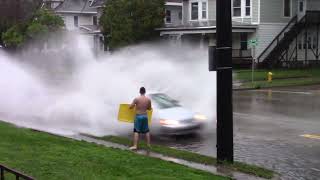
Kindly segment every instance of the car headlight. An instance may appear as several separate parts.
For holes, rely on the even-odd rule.
[[[203,120],[201,121],[207,120],[207,117],[204,115],[200,114],[196,114],[195,116],[194,114],[194,119],[199,120]]]
[[[178,121],[174,120],[160,120],[160,124],[165,125],[177,125],[180,123]]]

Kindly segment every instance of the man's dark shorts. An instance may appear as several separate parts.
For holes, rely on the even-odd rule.
[[[149,132],[148,121],[148,116],[146,115],[136,115],[136,117],[134,123],[134,132],[141,133],[147,133]]]

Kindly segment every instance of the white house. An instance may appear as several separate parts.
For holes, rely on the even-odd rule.
[[[104,39],[103,35],[100,30],[99,25],[99,18],[102,13],[102,8],[105,0],[61,0],[58,5],[57,0],[47,0],[51,2],[50,5],[48,2],[46,5],[51,7],[55,12],[55,13],[59,15],[64,19],[65,27],[68,31],[80,33],[83,37],[87,38],[88,42],[90,43],[89,47],[92,47],[96,54],[104,50],[104,42],[103,44]]]
[[[253,54],[257,62],[263,62],[272,65],[290,66],[300,64],[308,65],[319,62],[319,39],[320,7],[320,0],[232,0],[233,50],[233,55],[234,59],[251,59]],[[216,23],[216,0],[168,0],[166,7],[165,27],[158,28],[161,36],[177,43],[190,42],[196,46],[215,45]],[[247,42],[252,39],[257,39],[258,43],[251,55],[251,47]],[[182,18],[173,17],[179,12]]]

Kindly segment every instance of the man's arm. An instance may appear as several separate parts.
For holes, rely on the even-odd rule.
[[[136,97],[131,104],[129,108],[132,109],[135,107],[136,103]]]

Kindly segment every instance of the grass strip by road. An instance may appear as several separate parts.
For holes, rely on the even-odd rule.
[[[241,86],[241,88],[259,88],[274,87],[289,86],[306,85],[319,84],[320,82],[320,68],[311,68],[309,69],[286,69],[264,70],[258,70],[254,71],[254,81],[252,84],[251,79],[251,70],[239,70],[235,71],[236,77],[235,75],[235,79],[240,81],[244,83]],[[267,82],[267,76],[268,72],[272,72],[273,74],[273,79],[271,83]]]
[[[139,148],[142,149],[149,150],[153,152],[165,155],[171,157],[173,157],[193,162],[205,164],[210,165],[217,165],[217,159],[212,157],[199,154],[187,151],[175,149],[169,147],[158,145],[152,145],[151,148],[148,148],[145,142],[141,141],[139,144]],[[229,169],[234,170],[264,178],[270,179],[274,176],[274,172],[270,170],[257,166],[253,165],[249,165],[241,162],[235,162],[234,164],[224,163],[222,166]],[[109,136],[99,137],[89,136],[91,137],[111,142],[121,144],[126,146],[130,146],[133,142],[127,138],[115,136]]]
[[[207,172],[197,170],[173,163],[164,161],[158,159],[136,154],[130,151],[121,150],[102,146],[82,141],[78,141],[41,132],[36,132],[29,129],[18,128],[10,124],[0,122],[0,163],[40,180],[77,179],[169,179],[214,179],[219,180],[230,179],[227,177],[217,176]]]
[[[248,82],[244,82],[241,86],[241,88],[258,88],[256,89],[263,88],[279,87],[294,86],[298,86],[309,85],[320,84],[320,78],[299,78],[295,79],[283,79],[273,80],[272,82],[262,81]]]

